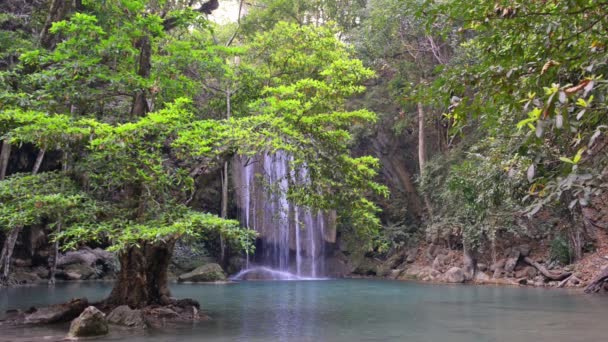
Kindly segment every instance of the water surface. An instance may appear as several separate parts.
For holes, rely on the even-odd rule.
[[[523,288],[432,285],[404,282],[373,280],[329,280],[323,281],[250,282],[227,285],[207,285],[181,284],[172,286],[174,296],[194,298],[201,302],[203,310],[213,318],[209,321],[141,333],[115,330],[108,336],[94,341],[164,342],[175,341],[430,341],[468,342],[495,341],[569,341],[605,341],[607,329],[602,320],[608,313],[608,298],[584,295],[573,291]],[[85,296],[92,300],[98,300],[109,294],[111,283],[66,283],[50,287],[42,286],[0,289],[0,309],[3,313],[8,308],[24,308],[62,302],[71,298]],[[0,341],[52,341],[61,339],[67,330],[66,326],[16,328],[0,327]]]

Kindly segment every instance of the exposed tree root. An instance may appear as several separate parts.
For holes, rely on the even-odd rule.
[[[605,282],[607,282],[608,280],[608,267],[605,267],[603,271],[585,288],[585,292],[588,293],[595,293],[600,292],[604,286]]]
[[[555,274],[551,272],[541,265],[530,258],[528,257],[524,257],[523,260],[527,263],[534,267],[544,276],[548,279],[555,281],[561,281],[571,276],[573,274],[570,272],[564,272],[560,274]]]

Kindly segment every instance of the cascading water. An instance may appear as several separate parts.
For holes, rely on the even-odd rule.
[[[234,279],[268,278],[273,279],[307,279],[323,277],[325,273],[324,266],[325,246],[327,242],[331,243],[335,242],[334,213],[314,212],[306,208],[295,205],[287,200],[287,192],[291,184],[308,180],[307,170],[302,170],[297,176],[290,169],[291,157],[281,151],[273,155],[265,154],[249,158],[237,156],[233,164],[233,172],[240,218],[243,225],[258,232],[259,236],[255,254],[250,263],[247,259],[247,268],[236,275]]]

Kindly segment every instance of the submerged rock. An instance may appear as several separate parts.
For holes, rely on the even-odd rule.
[[[103,313],[93,306],[89,306],[83,311],[81,315],[72,321],[68,335],[70,337],[87,337],[104,335],[108,333],[108,325],[105,314]]]
[[[203,282],[224,281],[226,280],[226,276],[223,270],[220,265],[215,263],[204,265],[197,268],[190,272],[183,274],[179,276],[178,280],[182,282]]]
[[[465,277],[464,273],[462,269],[458,267],[451,267],[445,274],[445,280],[450,283],[462,283],[465,281]]]
[[[140,310],[132,310],[128,305],[123,305],[117,307],[109,313],[107,317],[107,321],[112,324],[134,328],[138,328],[143,329],[147,327],[147,324],[143,312]]]

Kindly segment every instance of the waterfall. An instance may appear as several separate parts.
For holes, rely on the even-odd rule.
[[[293,159],[283,151],[275,154],[262,154],[251,157],[238,156],[233,163],[233,177],[240,220],[243,226],[257,231],[259,235],[255,254],[248,257],[246,270],[242,271],[240,275],[257,270],[265,274],[258,277],[272,277],[283,274],[292,274],[287,279],[317,278],[325,275],[324,264],[326,243],[335,243],[335,215],[299,206],[289,202],[287,196],[290,184],[307,181],[308,175],[306,168],[296,174],[290,166]]]

